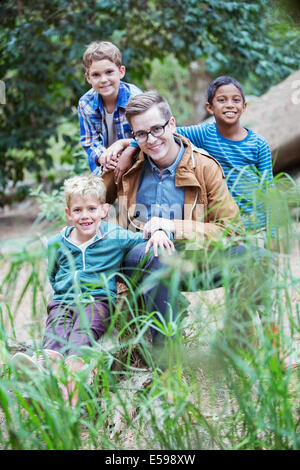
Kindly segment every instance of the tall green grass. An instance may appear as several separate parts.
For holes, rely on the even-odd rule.
[[[46,315],[49,290],[46,278],[45,251],[40,236],[2,247],[0,254],[1,279],[0,316],[0,345],[1,367],[0,396],[0,445],[2,449],[300,449],[299,411],[299,369],[287,368],[285,363],[300,350],[300,294],[299,231],[299,221],[291,218],[291,209],[299,204],[299,191],[290,178],[279,176],[273,189],[257,195],[270,208],[272,233],[266,233],[266,245],[276,245],[275,259],[264,264],[245,256],[243,273],[236,271],[233,263],[225,263],[223,271],[224,288],[184,294],[192,303],[188,306],[180,300],[180,317],[172,321],[154,320],[152,312],[146,312],[139,297],[145,287],[141,282],[134,285],[128,282],[129,294],[111,311],[112,317],[108,335],[113,339],[86,350],[88,365],[76,375],[79,384],[80,400],[76,409],[71,409],[62,399],[60,385],[68,380],[64,371],[59,378],[51,368],[49,374],[27,374],[27,381],[14,367],[10,359],[17,346],[27,348],[29,355],[40,348]],[[179,273],[187,280],[192,272],[194,287],[200,274],[197,260],[184,250],[168,270],[168,281],[175,286]],[[149,325],[159,328],[166,336],[165,371],[153,351],[149,338]],[[224,248],[216,243],[207,256],[221,258]],[[169,337],[180,332],[183,336],[173,343]],[[274,332],[275,323],[279,332]],[[24,347],[24,336],[28,340]]]

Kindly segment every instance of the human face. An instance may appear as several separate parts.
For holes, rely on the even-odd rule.
[[[101,95],[104,101],[109,101],[113,99],[117,99],[118,94],[119,90],[120,80],[124,77],[125,73],[125,66],[122,65],[120,68],[114,63],[107,59],[102,59],[97,61],[93,61],[89,69],[88,73],[85,74],[87,81],[92,85],[93,89]]]
[[[178,147],[174,139],[173,133],[175,132],[176,125],[174,117],[171,117],[168,124],[165,127],[163,135],[156,137],[149,133],[146,141],[139,144],[141,150],[151,158],[158,168],[163,169],[171,165],[176,159],[178,152]],[[143,131],[148,132],[152,127],[159,126],[163,126],[166,121],[157,105],[151,106],[151,108],[144,112],[131,118],[131,126],[134,134]]]
[[[244,101],[242,95],[240,91],[235,85],[231,84],[227,84],[219,87],[216,91],[212,101],[212,104],[206,103],[206,106],[209,112],[214,115],[217,123],[223,125],[230,126],[238,123],[241,116],[247,105]]]
[[[74,232],[74,238],[78,241],[82,243],[94,237],[97,232],[101,219],[107,215],[109,205],[100,203],[96,196],[91,195],[84,198],[79,195],[73,195],[71,198],[69,207],[65,209],[69,222],[75,227]]]

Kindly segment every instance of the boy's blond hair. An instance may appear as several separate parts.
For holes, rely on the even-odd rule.
[[[164,119],[171,119],[172,115],[169,104],[166,99],[162,96],[155,90],[151,90],[132,97],[129,101],[126,107],[125,114],[127,120],[130,124],[132,117],[143,113],[149,110],[153,106],[157,105]]]
[[[93,61],[96,61],[104,59],[110,60],[112,62],[119,68],[122,66],[122,56],[120,51],[117,46],[116,46],[110,42],[104,41],[95,41],[89,45],[84,53],[83,58],[83,64],[87,74]]]
[[[68,179],[64,181],[64,190],[65,200],[68,208],[70,208],[71,197],[75,195],[79,195],[80,197],[85,198],[91,196],[96,196],[100,203],[102,204],[106,202],[106,187],[102,178],[92,175],[85,175],[81,176],[76,176],[72,178]]]

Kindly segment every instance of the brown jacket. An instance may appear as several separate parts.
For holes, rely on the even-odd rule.
[[[233,232],[234,225],[240,227],[241,223],[238,206],[230,194],[226,183],[224,173],[219,163],[202,149],[195,148],[188,139],[178,134],[174,134],[184,143],[185,152],[176,170],[175,177],[176,186],[185,186],[184,220],[174,220],[176,230],[173,239],[198,239],[202,237],[209,240],[217,240],[225,231],[228,236]],[[134,165],[124,174],[118,188],[114,183],[112,171],[104,173],[103,177],[107,190],[107,202],[111,204],[119,197],[119,223],[124,227],[135,231],[143,226],[142,222],[134,218],[134,213],[139,180],[145,157],[141,150]]]

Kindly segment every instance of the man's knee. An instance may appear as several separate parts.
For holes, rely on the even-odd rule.
[[[164,266],[161,261],[160,256],[155,257],[152,250],[146,254],[145,251],[147,243],[148,242],[144,242],[137,245],[130,250],[127,254],[123,263],[123,271],[127,274],[132,274],[132,271],[136,268],[140,268],[147,271],[157,270]]]

